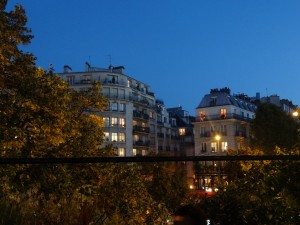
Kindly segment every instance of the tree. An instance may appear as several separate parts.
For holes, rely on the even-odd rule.
[[[260,225],[267,224],[298,224],[300,221],[299,215],[300,207],[300,197],[299,193],[300,183],[300,179],[299,175],[300,169],[300,163],[296,161],[255,161],[253,162],[241,162],[243,175],[232,181],[224,190],[220,190],[217,194],[212,197],[201,202],[199,207],[206,209],[207,216],[211,219],[211,224],[256,224]],[[293,154],[299,155],[299,150],[293,150]],[[286,154],[278,149],[277,149],[277,154]]]
[[[69,88],[67,84],[54,74],[48,74],[40,68],[36,68],[34,55],[19,50],[20,45],[29,44],[32,37],[30,29],[25,26],[27,20],[24,9],[18,4],[12,12],[5,12],[7,0],[0,0],[0,120],[0,157],[7,158],[11,157],[36,158],[114,156],[114,149],[110,146],[100,148],[103,138],[103,121],[97,114],[104,108],[105,100],[101,92],[101,84],[95,83],[86,91],[77,92]],[[129,165],[124,166],[104,164],[82,165],[72,165],[53,164],[49,165],[0,165],[0,198],[2,212],[10,212],[15,214],[7,218],[16,219],[14,223],[23,224],[90,224],[91,222],[109,224],[110,219],[116,221],[126,221],[122,224],[142,224],[146,221],[150,224],[165,224],[167,214],[166,209],[152,200],[142,182],[138,179],[139,173]],[[102,203],[103,198],[108,205]],[[132,190],[140,190],[133,193]],[[121,193],[118,187],[122,188]]]
[[[192,200],[192,194],[188,186],[187,177],[187,172],[184,165],[180,165],[172,162],[160,162],[158,163],[153,163],[143,164],[141,170],[144,176],[145,181],[148,191],[155,201],[165,205],[170,212],[174,212],[181,204],[187,203]]]
[[[282,109],[273,104],[262,104],[257,107],[256,116],[251,125],[251,131],[254,137],[252,144],[253,148],[262,149],[266,153],[274,153],[276,146],[281,148],[292,149],[298,140],[297,134],[298,125],[294,118],[290,115],[286,114]]]

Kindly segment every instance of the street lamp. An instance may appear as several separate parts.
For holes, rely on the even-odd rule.
[[[219,146],[219,142],[221,138],[220,135],[216,135],[215,139],[217,140],[217,152],[221,151],[220,150]]]
[[[221,138],[221,136],[220,135],[216,135],[215,138],[217,141],[217,153],[220,153],[220,149],[219,142]],[[219,182],[221,182],[221,178],[220,167],[220,163],[222,162],[218,161],[218,176]]]

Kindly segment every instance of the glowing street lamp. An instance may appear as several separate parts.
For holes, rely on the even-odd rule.
[[[219,142],[221,138],[220,135],[216,135],[215,138],[217,141],[217,151],[218,153],[220,148],[219,147]]]
[[[215,138],[217,141],[217,152],[220,153],[219,140],[220,142],[221,136],[220,135],[216,135]],[[221,178],[220,167],[220,161],[218,161],[218,176],[219,182],[221,182]]]
[[[291,114],[295,117],[298,117],[298,111],[295,111]]]

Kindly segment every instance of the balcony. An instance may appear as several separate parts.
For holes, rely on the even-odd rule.
[[[163,138],[164,138],[164,133],[160,132],[157,132],[157,136]]]
[[[133,132],[149,133],[150,133],[150,128],[148,127],[137,126],[133,126]]]
[[[234,119],[249,122],[253,119],[243,116],[232,113],[227,113],[226,115],[222,114],[224,115],[217,114],[213,115],[206,115],[203,117],[197,116],[196,118],[196,122],[201,122],[210,121],[219,120]]]
[[[146,120],[149,120],[149,115],[139,111],[134,110],[136,111],[133,111],[133,116],[134,118],[138,118]]]
[[[139,141],[134,141],[133,144],[133,146],[138,146],[149,147],[150,145],[150,141],[146,141],[138,140]]]
[[[236,137],[242,137],[247,138],[248,136],[246,132],[244,131],[236,131],[235,134]]]

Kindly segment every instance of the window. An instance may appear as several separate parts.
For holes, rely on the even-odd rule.
[[[216,128],[215,126],[211,126],[211,132],[215,132]]]
[[[179,135],[185,135],[185,128],[179,128]]]
[[[109,75],[108,76],[108,82],[111,83],[117,83],[118,81],[118,77],[117,76]]]
[[[228,143],[226,142],[221,142],[221,151],[223,152],[227,151],[228,147]]]
[[[107,127],[111,126],[110,125],[110,120],[109,122],[110,118],[108,117],[103,117],[104,122],[104,126]]]
[[[135,149],[133,149],[133,156],[136,156],[137,154],[137,150]]]
[[[111,98],[118,98],[118,89],[116,88],[112,88],[111,91]]]
[[[225,125],[221,125],[221,134],[225,136],[227,135],[227,126]]]
[[[118,103],[114,102],[112,103],[111,104],[111,110],[114,111],[118,111]]]
[[[220,117],[223,119],[227,118],[226,117],[226,110],[227,109],[224,108],[220,109]]]
[[[105,141],[109,141],[110,140],[109,137],[109,132],[104,132],[104,139]]]
[[[124,103],[120,103],[119,106],[120,113],[121,112],[125,112],[125,104]]]
[[[203,121],[205,118],[206,117],[205,112],[200,112],[200,116],[199,114],[200,118],[200,121]]]
[[[217,98],[218,97],[211,97],[210,100],[210,106],[216,106]]]
[[[67,79],[67,83],[70,84],[74,84],[75,78],[75,76],[68,76],[66,77]]]
[[[174,118],[171,119],[171,124],[172,126],[176,126],[176,119]]]
[[[125,90],[123,89],[119,89],[119,98],[121,99],[125,99]]]
[[[119,133],[119,141],[124,142],[125,142],[125,133],[121,132],[123,133]]]
[[[121,127],[125,127],[126,123],[125,122],[125,118],[121,117],[120,119],[119,117],[119,124]]]
[[[109,98],[110,96],[110,89],[106,87],[103,87],[102,90],[103,96]]]
[[[205,127],[201,127],[200,130],[200,136],[203,137],[204,137],[206,132],[205,131]]]
[[[153,112],[151,110],[149,113],[149,116],[152,120],[153,118]]]
[[[113,126],[117,126],[118,124],[118,118],[116,117],[112,117],[111,120],[111,125]]]
[[[126,156],[125,155],[125,149],[123,148],[119,148],[118,151],[118,155],[122,157]]]
[[[201,151],[204,152],[206,152],[207,148],[206,147],[206,143],[202,143],[201,147]]]
[[[164,117],[164,123],[168,123],[167,118],[168,117]]]
[[[118,134],[116,133],[112,133],[112,137],[111,137],[113,142],[114,140],[115,142],[118,141]]]
[[[162,122],[162,118],[161,115],[157,114],[157,122]]]
[[[212,142],[211,145],[211,152],[214,152],[212,153],[217,152],[217,143],[216,142]]]

